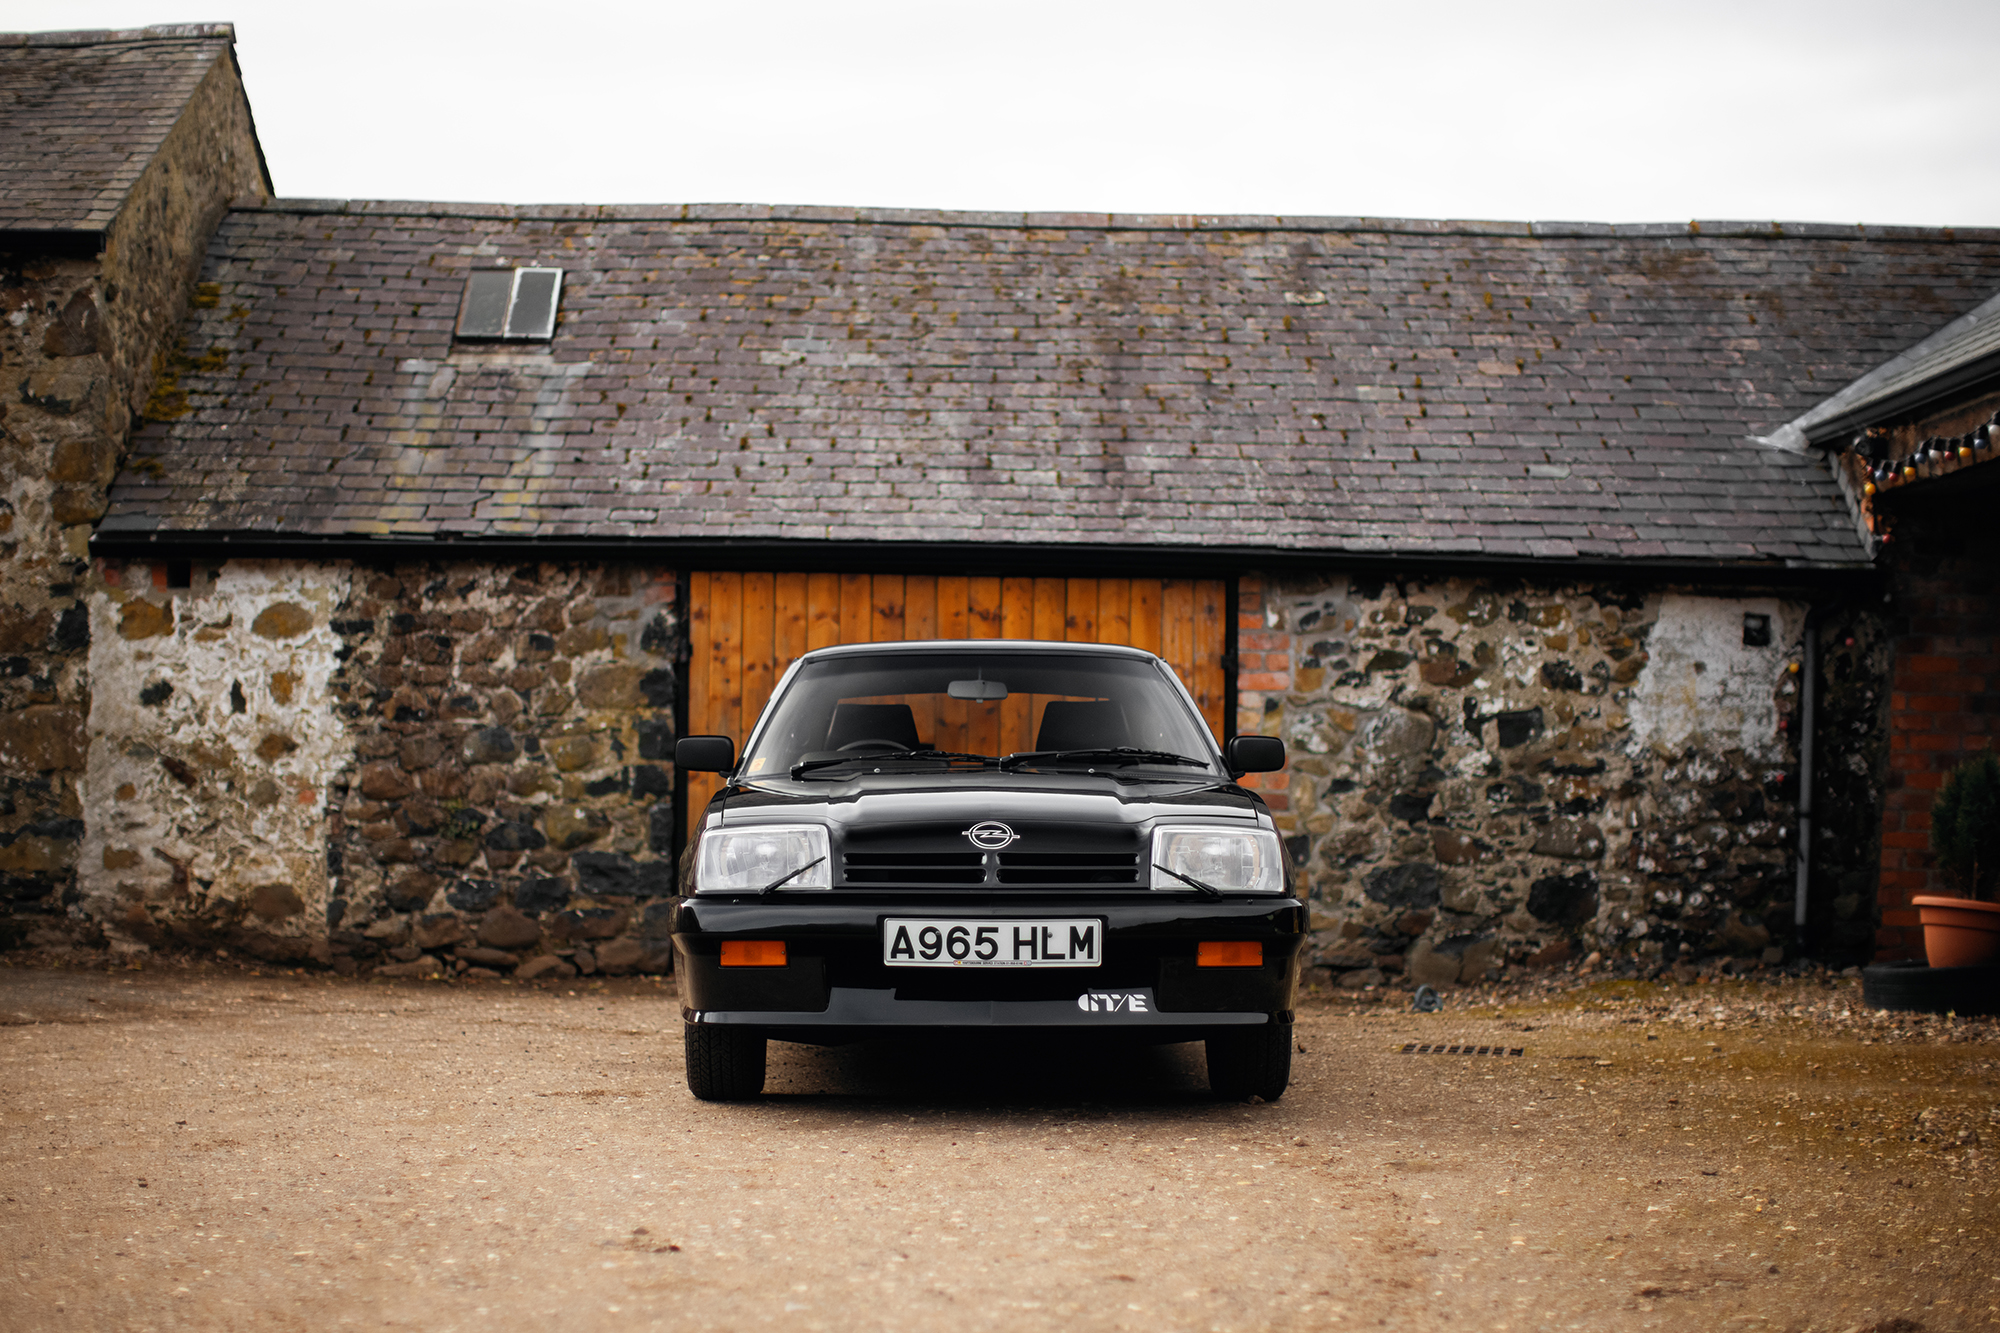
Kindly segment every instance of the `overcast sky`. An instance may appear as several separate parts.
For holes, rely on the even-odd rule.
[[[282,196],[533,202],[751,202],[941,208],[1622,221],[1717,219],[2000,225],[2000,7],[1994,0],[1576,3],[1559,0],[1191,4],[1175,0],[1011,0],[1003,4],[561,0],[310,4],[302,0],[169,0],[0,0],[0,30],[29,30],[231,20],[263,147]]]

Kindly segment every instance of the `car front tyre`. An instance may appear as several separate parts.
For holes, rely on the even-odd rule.
[[[1293,1024],[1273,1020],[1257,1027],[1229,1029],[1208,1037],[1205,1044],[1210,1089],[1216,1097],[1227,1100],[1245,1100],[1253,1096],[1274,1103],[1288,1087],[1293,1047]]]
[[[684,1043],[687,1085],[696,1099],[721,1102],[747,1100],[757,1097],[763,1089],[766,1071],[767,1039],[762,1033],[732,1025],[684,1024]]]

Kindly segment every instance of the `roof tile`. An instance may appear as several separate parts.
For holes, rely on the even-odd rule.
[[[2000,233],[1710,224],[1665,227],[917,213],[741,207],[576,209],[291,202],[233,211],[213,238],[203,276],[223,297],[190,317],[186,345],[222,367],[182,374],[190,411],[143,428],[134,453],[160,462],[115,484],[107,530],[288,532],[801,540],[921,540],[1280,547],[1358,553],[1860,563],[1866,559],[1835,485],[1817,462],[1742,444],[1981,300],[2000,282]],[[547,347],[453,345],[451,332],[464,273],[495,263],[566,268],[559,332]]]

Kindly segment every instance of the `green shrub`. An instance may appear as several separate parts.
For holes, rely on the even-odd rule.
[[[1975,898],[1988,898],[2000,876],[2000,760],[1989,752],[1967,761],[1955,769],[1935,800],[1932,811],[1931,848],[1940,866],[1958,893]]]

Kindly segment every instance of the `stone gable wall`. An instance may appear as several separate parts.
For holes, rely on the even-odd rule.
[[[1313,959],[1352,986],[1403,973],[1432,985],[1476,979],[1498,968],[1551,962],[1577,951],[1621,951],[1667,960],[1686,952],[1760,954],[1789,940],[1794,885],[1796,730],[1805,604],[1766,596],[1719,597],[1655,587],[1340,578],[1246,580],[1240,590],[1239,731],[1281,735],[1291,752],[1288,769],[1261,781],[1313,903]],[[1763,616],[1769,643],[1745,644],[1745,615]]]
[[[91,524],[101,516],[136,414],[175,355],[171,335],[187,309],[206,242],[233,196],[265,194],[257,146],[233,61],[217,60],[131,192],[96,258],[11,250],[0,236],[0,945],[95,940],[97,927],[81,907],[76,870],[84,842],[82,782],[89,745],[85,724],[92,706],[88,665],[95,578],[87,555]]]

